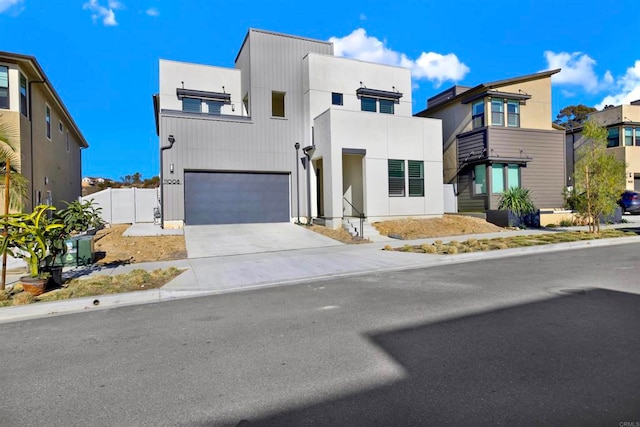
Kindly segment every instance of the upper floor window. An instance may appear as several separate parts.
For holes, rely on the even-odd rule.
[[[7,109],[9,108],[9,81],[8,66],[0,66],[0,108]]]
[[[507,123],[508,127],[520,127],[520,106],[519,101],[515,100],[507,100],[507,116],[508,114]]]
[[[221,115],[222,109],[224,103],[220,101],[207,101],[208,110],[208,114],[213,115]]]
[[[624,145],[627,146],[633,146],[633,128],[624,128]]]
[[[26,117],[28,117],[28,113],[27,108],[28,108],[27,101],[27,79],[21,72],[20,75],[19,87],[20,95],[20,112]]]
[[[332,95],[332,105],[343,105],[343,94],[341,93],[337,93],[333,92]]]
[[[472,117],[473,129],[479,128],[484,126],[484,100],[480,100],[472,103]]]
[[[495,126],[504,126],[504,99],[491,99],[491,124]]]
[[[70,151],[70,144],[69,133],[67,130],[66,135],[66,150],[68,154]]]
[[[45,107],[45,113],[46,133],[46,137],[51,140],[51,112],[50,108],[47,104]]]
[[[608,148],[620,146],[619,139],[619,128],[610,128],[609,130],[608,128],[607,146]]]
[[[192,98],[186,98],[186,97],[182,99],[182,111],[186,112],[199,113],[201,112],[202,104],[201,106],[202,103],[200,99]]]
[[[375,98],[367,97],[362,96],[364,97],[361,97],[361,111],[377,112],[377,103]]]
[[[60,120],[59,122],[59,129],[60,133],[63,133],[63,128],[64,130],[63,124]]]
[[[285,117],[285,92],[280,92],[272,91],[272,117]]]
[[[379,102],[380,113],[389,114],[394,114],[394,101],[385,99],[380,99]]]
[[[636,127],[635,130],[635,146],[640,146],[640,127]]]

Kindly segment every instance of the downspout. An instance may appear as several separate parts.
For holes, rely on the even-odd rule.
[[[33,128],[32,105],[32,84],[41,84],[46,83],[46,80],[41,80],[39,81],[29,81],[28,86],[28,103],[30,127],[30,182],[32,189],[31,194],[32,206],[32,210],[35,206],[35,196],[34,173],[34,165],[33,142]]]
[[[164,228],[164,206],[163,208],[164,202],[164,190],[163,177],[164,173],[163,164],[163,153],[164,151],[172,148],[174,143],[175,143],[175,139],[173,135],[169,135],[168,138],[169,145],[161,145],[160,150],[160,179],[161,199],[161,203],[162,203],[161,207],[160,212],[161,216],[160,220],[161,224],[161,228]]]

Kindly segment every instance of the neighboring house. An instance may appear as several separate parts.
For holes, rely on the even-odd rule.
[[[411,115],[411,75],[408,69],[364,62],[333,56],[333,45],[328,42],[259,30],[249,29],[236,58],[234,69],[162,60],[159,65],[160,92],[154,98],[157,131],[160,138],[162,220],[165,227],[200,224],[287,222],[310,217],[333,228],[340,228],[343,217],[366,215],[370,221],[409,216],[441,216],[443,211],[442,160],[440,144],[442,137],[440,120],[416,118]]]
[[[81,149],[89,147],[86,140],[35,58],[31,56],[0,51],[0,121],[11,128],[21,162],[17,169],[29,181],[28,198],[23,204],[23,211],[31,212],[33,206],[43,203],[51,204],[59,208],[66,206],[62,201],[72,201],[81,196]],[[4,203],[0,203],[0,211],[4,212]],[[5,200],[2,193],[0,200]]]
[[[103,184],[107,182],[111,182],[113,180],[97,177],[86,177],[82,178],[82,187],[95,186],[93,185]]]
[[[607,147],[619,159],[626,163],[626,189],[640,191],[640,99],[628,105],[621,105],[609,108],[589,114],[589,118],[606,127],[608,132]],[[582,135],[582,127],[567,128],[566,134],[568,151],[568,174],[573,173],[575,161],[577,161],[576,153],[585,141]],[[571,180],[571,174],[567,179]]]
[[[455,86],[429,99],[426,109],[416,116],[438,118],[443,122],[444,182],[454,184],[458,197],[458,211],[465,212],[497,209],[501,193],[510,187],[519,186],[532,190],[534,204],[539,208],[557,208],[563,205],[562,193],[565,186],[565,144],[564,129],[552,123],[551,76],[561,70],[557,69],[478,85],[474,87]]]

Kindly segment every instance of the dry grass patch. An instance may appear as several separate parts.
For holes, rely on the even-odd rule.
[[[184,259],[187,257],[185,240],[183,235],[128,237],[121,236],[124,232],[131,224],[116,224],[98,231],[94,239],[94,250],[97,252],[103,252],[105,256],[97,261],[98,264],[123,263],[134,263]]]
[[[59,289],[53,290],[36,297],[24,292],[19,284],[10,291],[0,295],[0,307],[14,305],[22,305],[37,302],[47,302],[100,295],[104,295],[137,291],[160,288],[174,278],[181,274],[182,270],[172,267],[166,269],[159,269],[149,272],[139,268],[128,273],[111,276],[103,275],[96,275],[81,279],[73,279]]]
[[[596,235],[584,232],[565,232],[545,234],[507,237],[503,238],[485,239],[469,239],[463,242],[453,241],[444,244],[440,239],[431,244],[425,244],[412,246],[407,244],[401,247],[394,248],[388,245],[383,249],[404,252],[410,252],[447,255],[454,254],[522,247],[587,240],[631,236],[637,235],[632,231],[617,230],[605,230]]]
[[[442,237],[455,235],[487,233],[504,231],[504,229],[479,218],[459,215],[445,215],[441,218],[396,220],[377,222],[372,225],[383,235],[395,234],[406,240],[424,238]]]
[[[341,228],[336,230],[323,226],[315,225],[303,226],[310,230],[346,244],[352,244],[371,243],[368,239],[364,238],[354,237],[350,235],[347,231]]]

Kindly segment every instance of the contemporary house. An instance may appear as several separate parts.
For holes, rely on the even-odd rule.
[[[590,113],[589,118],[607,128],[608,134],[607,147],[619,159],[626,163],[626,189],[640,191],[640,99],[628,105],[621,105]],[[574,165],[577,158],[578,151],[586,140],[582,135],[582,127],[571,127],[566,130],[568,161],[568,171],[571,175],[574,170]]]
[[[312,220],[334,228],[340,228],[344,217],[364,215],[371,221],[410,216],[439,216],[443,214],[441,131],[441,120],[411,117],[411,75],[408,69],[359,61],[334,56],[332,43],[266,31],[249,29],[235,60],[235,69],[162,60],[159,65],[159,93],[154,96],[156,124],[160,141],[162,221],[164,227],[171,228],[185,225],[281,222]]]
[[[443,126],[443,154],[444,182],[454,184],[458,198],[458,211],[465,212],[497,209],[501,193],[510,187],[519,186],[532,190],[534,204],[539,208],[557,208],[563,205],[562,193],[565,186],[565,138],[563,128],[552,124],[551,76],[561,70],[558,69],[481,84],[474,87],[455,86],[429,99],[425,110],[416,116],[442,119]]]
[[[23,202],[23,211],[31,211],[33,206],[44,203],[61,208],[65,206],[61,201],[72,201],[81,196],[81,150],[88,147],[87,142],[35,57],[14,53],[0,52],[0,120],[9,130],[21,160],[20,164],[15,166],[20,173],[29,180],[28,199]],[[0,206],[0,211],[4,213],[4,202]],[[4,193],[0,198],[4,201]]]

